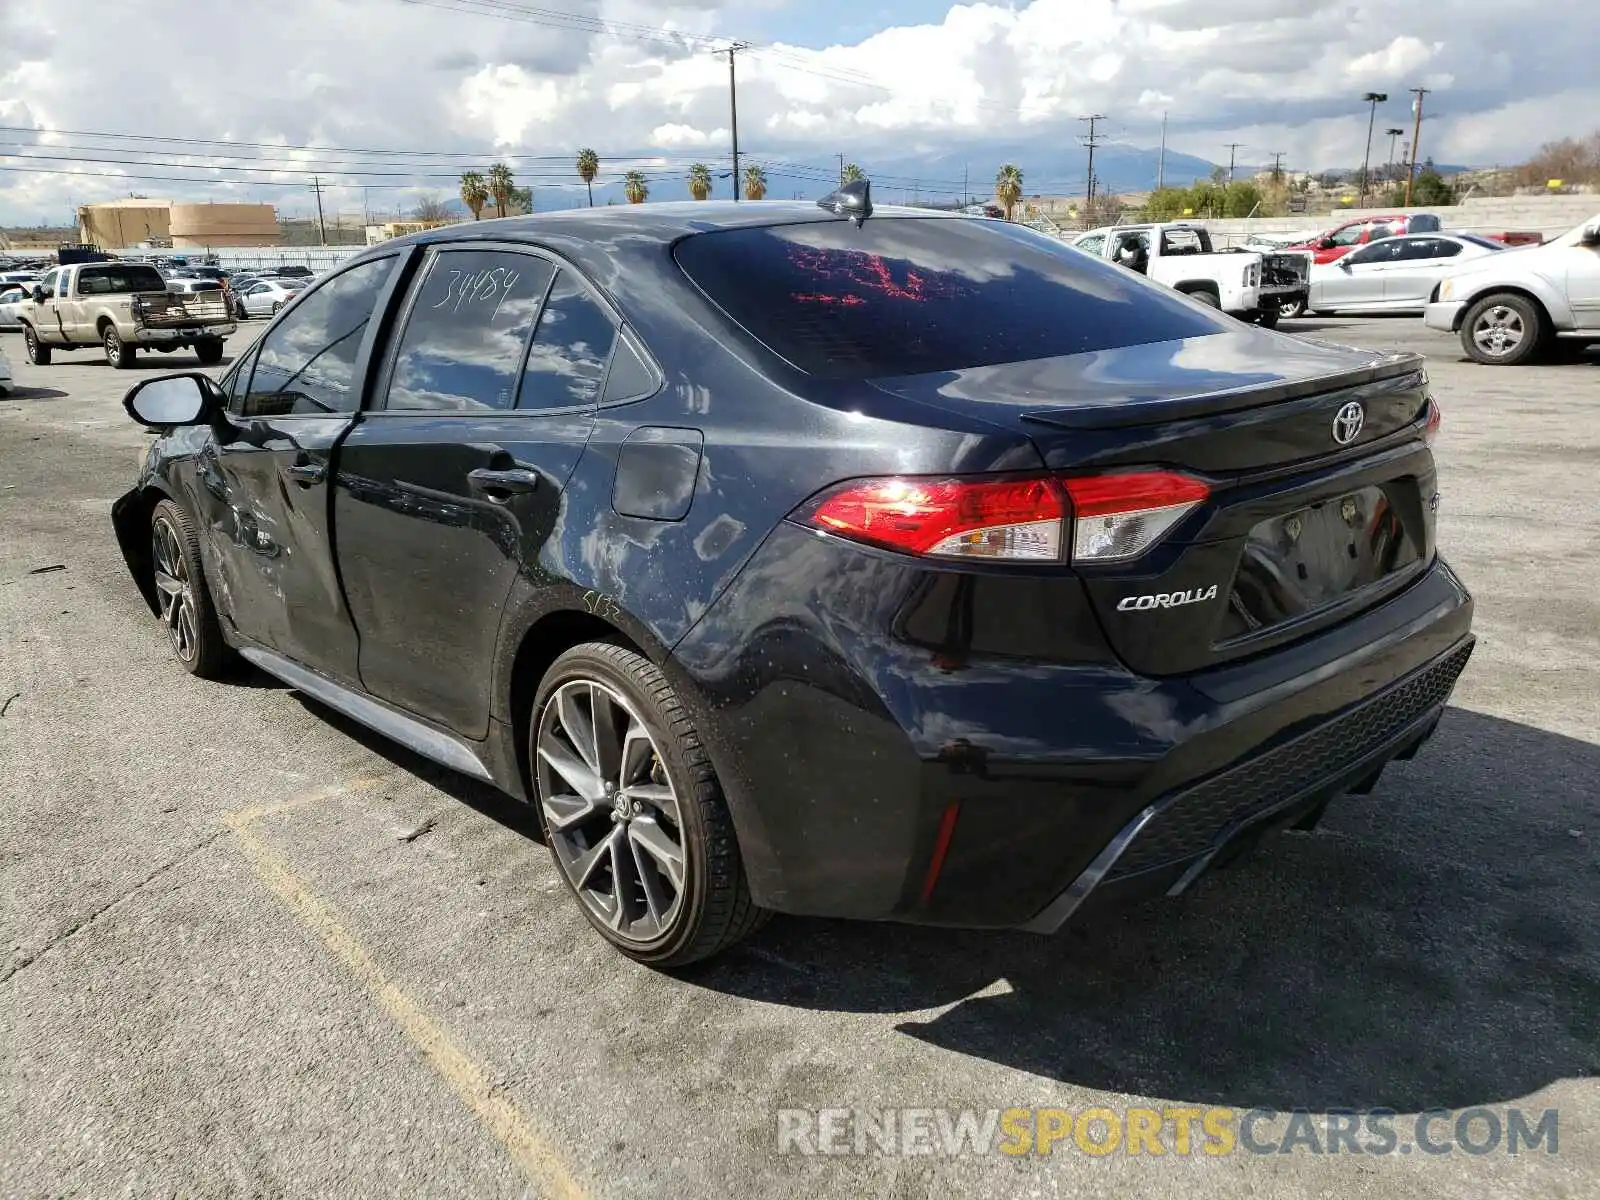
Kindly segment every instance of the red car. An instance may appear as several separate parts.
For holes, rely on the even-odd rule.
[[[1331,263],[1360,246],[1382,238],[1410,233],[1438,232],[1441,228],[1440,218],[1432,214],[1384,214],[1354,219],[1308,241],[1285,248],[1291,250],[1300,250],[1312,253],[1316,264]]]

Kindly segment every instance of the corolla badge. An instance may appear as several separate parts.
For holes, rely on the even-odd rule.
[[[1364,408],[1359,402],[1351,401],[1342,406],[1333,418],[1332,433],[1335,442],[1340,445],[1347,445],[1354,441],[1364,426]]]
[[[1116,606],[1118,611],[1138,611],[1182,606],[1212,600],[1218,596],[1218,585],[1212,585],[1208,588],[1196,588],[1166,593],[1148,594],[1124,597]]]

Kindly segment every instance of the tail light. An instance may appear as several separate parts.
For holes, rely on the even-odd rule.
[[[1425,441],[1431,445],[1438,435],[1442,424],[1442,412],[1437,401],[1430,396],[1428,403],[1428,413],[1423,433]]]
[[[839,536],[919,556],[1037,563],[1109,563],[1136,557],[1149,549],[1210,494],[1205,482],[1173,471],[1141,471],[1060,479],[1049,476],[923,478],[895,477],[850,481],[823,494],[796,514],[806,523]]]

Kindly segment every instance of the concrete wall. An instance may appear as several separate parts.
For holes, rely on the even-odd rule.
[[[1475,197],[1458,206],[1395,208],[1336,209],[1324,214],[1307,213],[1288,217],[1201,220],[1197,222],[1226,246],[1253,235],[1267,233],[1317,232],[1362,216],[1398,213],[1434,213],[1440,217],[1446,229],[1485,233],[1513,230],[1541,232],[1547,240],[1560,235],[1600,213],[1600,196],[1584,195],[1510,197]]]
[[[80,227],[79,240],[104,247],[111,246],[133,245],[153,238],[164,239],[169,236],[169,207],[164,203],[145,206],[121,203],[101,205],[86,205],[79,209]]]

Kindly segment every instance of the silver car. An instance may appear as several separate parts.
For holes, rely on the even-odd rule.
[[[242,318],[274,315],[301,292],[309,281],[293,278],[273,278],[269,279],[257,279],[235,292],[236,315]]]
[[[1443,278],[1468,260],[1507,250],[1504,244],[1470,234],[1427,233],[1389,237],[1374,241],[1333,262],[1312,266],[1308,307],[1312,312],[1376,311],[1423,312]]]
[[[0,330],[9,329],[21,329],[20,312],[25,305],[31,303],[31,285],[26,288],[20,285],[8,285],[0,284]]]

